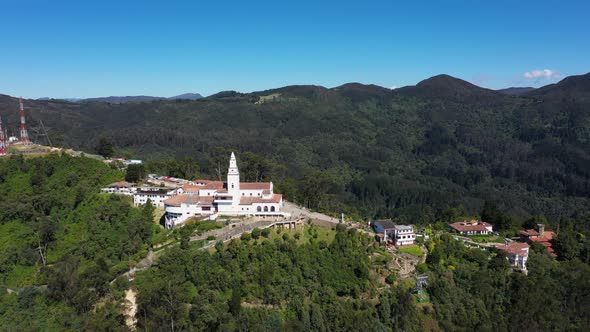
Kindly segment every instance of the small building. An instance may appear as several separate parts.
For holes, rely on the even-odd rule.
[[[416,235],[412,226],[408,225],[396,225],[395,228],[395,243],[393,243],[397,246],[401,246],[412,245],[415,243]]]
[[[416,236],[412,226],[406,225],[397,225],[390,220],[375,220],[372,224],[374,230],[377,235],[381,240],[392,243],[397,246],[414,245]]]
[[[124,160],[123,163],[126,166],[133,165],[137,165],[142,164],[142,160],[126,159],[128,160]]]
[[[514,266],[518,267],[526,271],[526,262],[528,258],[529,249],[530,247],[527,243],[513,242],[513,243],[502,245],[497,245],[496,248],[504,254],[505,254],[510,264]]]
[[[132,195],[136,193],[137,189],[134,185],[128,182],[124,181],[119,181],[121,182],[116,182],[108,185],[100,190],[107,193],[113,194]]]
[[[487,235],[493,232],[493,226],[490,224],[482,221],[474,220],[469,221],[457,222],[448,225],[450,228],[456,232],[462,235]]]
[[[556,257],[556,255],[552,246],[552,241],[555,233],[551,231],[544,231],[544,224],[537,224],[536,229],[528,229],[520,232],[520,237],[522,242],[525,242],[531,245],[535,242],[539,243],[545,247],[551,256]]]
[[[159,207],[164,207],[164,201],[168,199],[176,194],[176,190],[174,189],[155,187],[142,187],[137,189],[136,193],[134,195],[134,205],[137,206],[146,204],[148,199],[151,201],[152,205]]]
[[[390,220],[376,220],[371,223],[373,224],[372,225],[373,229],[379,238],[386,242],[389,241],[394,241],[395,229],[395,224]]]

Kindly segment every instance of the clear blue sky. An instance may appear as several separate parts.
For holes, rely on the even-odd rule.
[[[207,95],[223,90],[254,91],[294,84],[314,84],[332,87],[348,82],[372,83],[387,87],[411,85],[436,74],[445,73],[491,88],[514,86],[538,86],[554,82],[564,76],[590,72],[590,4],[586,1],[499,0],[443,1],[304,1],[120,1],[0,0],[0,93],[31,98],[44,97],[89,97],[115,95],[149,95],[170,96],[186,92],[197,92]]]

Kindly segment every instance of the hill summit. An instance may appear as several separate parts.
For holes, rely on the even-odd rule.
[[[424,80],[415,85],[401,88],[393,91],[402,95],[426,98],[432,98],[449,99],[461,101],[480,99],[489,99],[501,97],[503,95],[493,90],[483,88],[463,80],[445,74],[441,74]]]

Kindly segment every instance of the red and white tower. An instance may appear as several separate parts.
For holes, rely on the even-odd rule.
[[[20,120],[21,124],[20,135],[20,141],[26,144],[30,143],[29,138],[25,119],[25,114],[22,100],[22,96],[19,100],[20,102]]]
[[[3,156],[7,154],[7,145],[5,132],[2,125],[2,120],[0,116],[0,156]]]

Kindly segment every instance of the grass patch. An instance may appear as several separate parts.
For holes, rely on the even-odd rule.
[[[12,287],[22,287],[28,285],[34,285],[36,281],[37,268],[35,266],[31,266],[15,265],[5,276],[5,282],[7,286]]]
[[[405,247],[402,247],[398,249],[398,252],[401,253],[407,253],[414,256],[418,257],[422,257],[423,256],[423,252],[419,246],[409,246]]]
[[[473,236],[469,236],[470,239],[475,242],[482,243],[498,242],[501,243],[503,242],[502,238],[492,235],[477,235]]]
[[[188,220],[190,221],[187,221],[184,227],[188,228],[193,232],[197,233],[199,235],[211,230],[222,228],[224,227],[224,225],[218,222],[212,221],[210,221]]]
[[[314,225],[305,225],[299,226],[295,229],[279,229],[281,228],[272,229],[267,239],[273,240],[276,238],[282,238],[284,234],[289,234],[290,239],[295,239],[297,244],[300,245],[307,243],[314,242],[324,241],[328,244],[332,242],[335,236],[336,231],[331,229],[331,228]],[[261,235],[260,239],[265,239]],[[298,237],[294,235],[299,234]]]

